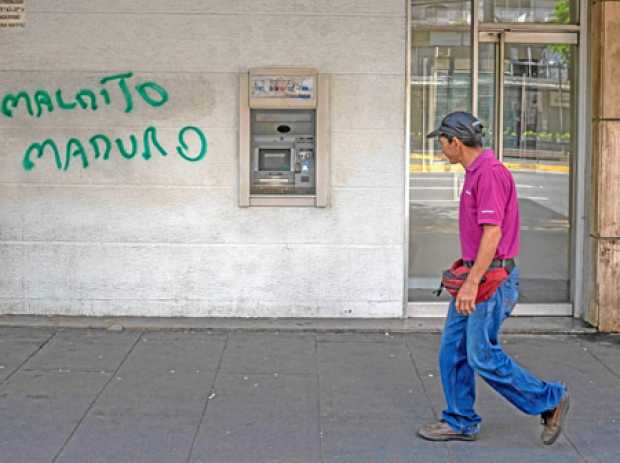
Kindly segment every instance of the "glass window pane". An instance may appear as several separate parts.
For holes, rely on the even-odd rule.
[[[437,300],[431,291],[438,286],[440,273],[460,254],[458,235],[458,198],[464,170],[459,166],[450,165],[445,159],[436,140],[426,140],[425,135],[434,129],[447,113],[458,110],[471,111],[471,85],[470,34],[466,33],[428,32],[415,32],[412,36],[411,92],[410,215],[409,300]]]
[[[414,26],[419,25],[465,25],[470,23],[471,11],[471,4],[470,0],[412,0],[412,23]]]
[[[545,23],[576,24],[578,21],[577,7],[578,3],[577,0],[480,0],[480,21],[487,23],[497,22],[506,23]]]
[[[495,43],[481,43],[479,46],[479,67],[478,90],[478,115],[484,126],[484,138],[485,146],[489,146],[496,149],[495,142],[495,129],[496,93],[496,79],[497,71],[496,50],[498,45]]]
[[[522,268],[521,300],[525,302],[564,302],[569,300],[570,262],[570,178],[571,160],[574,155],[574,124],[573,69],[576,47],[571,45],[540,45],[506,44],[504,77],[503,162],[512,172],[516,182],[520,199],[521,223],[522,227],[520,264]]]

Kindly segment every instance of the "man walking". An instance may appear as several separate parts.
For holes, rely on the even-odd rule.
[[[569,395],[564,384],[542,381],[518,365],[502,349],[498,341],[498,335],[502,323],[510,314],[518,298],[519,270],[514,261],[519,252],[519,213],[516,186],[510,171],[497,160],[491,149],[482,149],[482,123],[470,113],[456,112],[446,116],[437,129],[429,134],[428,138],[438,137],[443,153],[451,164],[461,163],[466,172],[459,208],[459,230],[462,258],[469,271],[468,276],[450,305],[441,341],[439,356],[440,373],[447,406],[439,422],[423,426],[417,433],[423,438],[436,441],[461,440],[469,441],[477,438],[481,420],[474,410],[475,394],[475,373],[479,374],[491,387],[524,413],[539,416],[544,427],[541,437],[544,444],[552,444],[560,434],[569,405]],[[504,267],[509,275],[488,300],[476,303],[480,281],[488,268]]]

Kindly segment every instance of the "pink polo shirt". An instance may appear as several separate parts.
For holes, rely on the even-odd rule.
[[[462,259],[467,260],[475,260],[482,235],[482,224],[494,224],[501,226],[502,236],[495,257],[503,259],[516,257],[519,252],[519,236],[520,224],[518,202],[516,187],[514,180],[510,172],[495,156],[491,149],[485,149],[466,169],[465,179],[460,198],[459,217],[459,227]]]

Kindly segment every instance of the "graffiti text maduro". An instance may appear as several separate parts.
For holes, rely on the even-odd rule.
[[[77,138],[70,138],[62,150],[53,139],[49,138],[41,142],[32,143],[25,151],[23,159],[23,168],[28,171],[35,167],[35,159],[40,159],[47,153],[52,156],[57,169],[63,171],[68,170],[74,157],[81,163],[81,167],[85,169],[89,167],[91,160],[108,160],[113,153],[117,153],[120,158],[130,160],[139,155],[144,159],[149,160],[155,152],[162,156],[168,156],[169,150],[158,141],[156,128],[151,126],[144,130],[139,140],[135,134],[130,134],[127,139],[117,138],[113,139],[104,133],[95,134],[87,140],[81,140]],[[191,162],[200,161],[205,157],[208,147],[207,138],[199,128],[192,126],[186,126],[179,131],[176,149],[177,154],[184,159]]]

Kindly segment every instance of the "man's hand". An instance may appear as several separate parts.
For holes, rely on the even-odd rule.
[[[457,294],[456,301],[456,308],[457,312],[463,315],[470,315],[475,309],[475,302],[478,292],[479,287],[477,282],[473,280],[467,279],[463,284]]]
[[[482,224],[483,232],[479,248],[475,262],[469,272],[468,277],[457,294],[456,303],[456,308],[457,312],[463,315],[470,315],[475,309],[475,301],[478,293],[479,281],[481,280],[496,254],[497,247],[501,239],[502,234],[500,226],[489,224]]]

